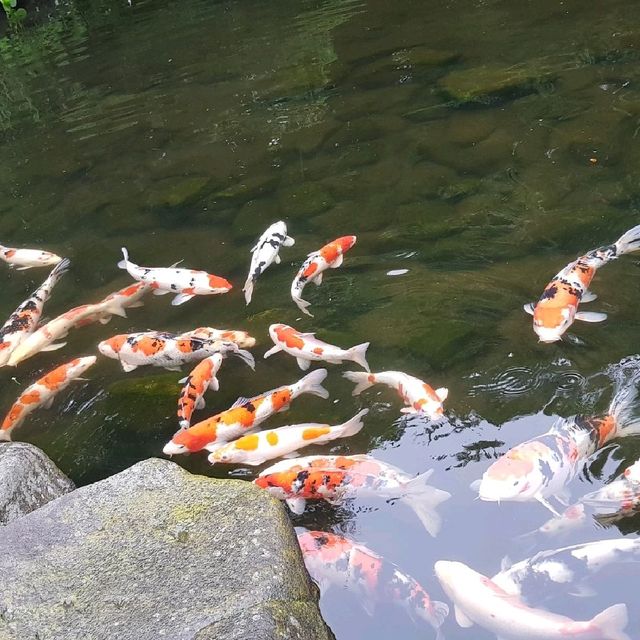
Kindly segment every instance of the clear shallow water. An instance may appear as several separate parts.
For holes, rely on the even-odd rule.
[[[543,548],[639,532],[637,518],[605,530],[593,523],[557,542],[516,538],[549,518],[541,505],[479,503],[469,488],[495,457],[517,442],[547,430],[556,416],[605,409],[611,386],[599,372],[626,355],[638,353],[638,258],[630,255],[600,271],[592,288],[601,298],[590,306],[610,314],[607,323],[572,327],[584,344],[538,345],[521,305],[536,298],[554,273],[581,252],[612,240],[640,220],[640,182],[637,177],[640,118],[640,8],[629,0],[588,7],[578,2],[365,2],[329,0],[322,2],[222,2],[79,4],[59,11],[51,21],[1,43],[0,102],[0,241],[10,245],[40,245],[72,258],[74,269],[59,285],[44,314],[50,318],[80,303],[96,301],[129,280],[116,266],[123,245],[140,264],[168,265],[180,259],[229,278],[237,289],[228,295],[171,308],[166,298],[151,298],[126,319],[73,332],[65,350],[38,356],[15,370],[0,370],[0,405],[8,408],[24,383],[77,354],[94,353],[97,342],[111,334],[143,329],[184,330],[202,325],[247,329],[258,338],[257,359],[270,346],[266,331],[270,322],[283,321],[345,347],[370,339],[371,369],[399,368],[449,390],[448,421],[438,426],[398,418],[400,407],[392,393],[377,388],[354,400],[335,366],[327,383],[332,400],[303,399],[269,425],[315,420],[340,421],[371,405],[365,430],[354,438],[317,451],[369,452],[414,474],[434,466],[433,483],[455,495],[442,508],[444,531],[433,541],[403,505],[362,500],[337,509],[319,504],[295,520],[296,525],[335,531],[360,541],[413,575],[436,599],[445,599],[432,572],[436,559],[458,559],[491,576],[506,553],[516,561]],[[157,456],[174,431],[178,374],[143,369],[125,376],[116,362],[100,359],[87,381],[64,393],[52,410],[37,412],[16,436],[41,446],[78,484],[100,479],[148,456]],[[338,638],[430,637],[431,631],[412,624],[401,610],[383,606],[372,618],[341,593],[323,598],[323,612]],[[342,269],[329,273],[322,287],[309,293],[316,319],[300,319],[287,293],[296,268],[308,252],[347,232],[359,236]],[[221,374],[221,392],[209,395],[203,417],[228,406],[239,395],[253,395],[301,376],[293,360],[280,354],[258,365],[254,375],[239,362],[228,361]],[[251,307],[245,308],[241,292],[253,242],[270,222],[283,218],[297,242],[259,281]],[[614,601],[630,604],[630,637],[640,636],[636,575],[606,581],[597,598],[573,599],[559,612],[589,618]],[[640,441],[628,438],[570,486],[575,499],[640,455]],[[5,318],[45,276],[44,271],[12,272],[2,269],[0,311]],[[191,471],[225,477],[229,471],[209,467],[202,456],[175,459]],[[492,638],[478,629],[462,630],[450,619],[443,630],[453,640]]]

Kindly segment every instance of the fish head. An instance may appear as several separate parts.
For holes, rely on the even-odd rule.
[[[547,343],[555,342],[561,340],[563,335],[574,321],[575,314],[577,309],[576,305],[569,305],[561,308],[557,307],[551,307],[540,303],[534,308],[533,321],[533,328],[540,342]]]
[[[436,562],[434,566],[435,573],[443,589],[452,600],[455,600],[455,593],[464,588],[467,582],[469,575],[475,573],[468,567],[461,562],[449,561],[441,561]]]
[[[99,343],[98,348],[101,354],[110,358],[117,358],[126,340],[126,335],[117,335]]]
[[[81,375],[96,362],[97,358],[96,356],[87,356],[85,357],[78,358],[69,363],[68,376],[74,378]]]
[[[339,238],[335,240],[335,244],[339,245],[342,253],[346,252],[356,244],[357,238],[354,234],[350,236],[344,236]]]
[[[208,461],[212,464],[220,463],[223,464],[242,464],[245,460],[246,457],[241,449],[237,449],[232,445],[227,446],[223,446],[214,450],[208,457]]]
[[[274,344],[278,344],[281,340],[280,335],[281,337],[282,332],[290,328],[286,325],[281,323],[278,323],[270,325],[269,330],[269,334]]]
[[[209,287],[215,291],[226,292],[232,289],[232,285],[229,281],[222,277],[217,276],[212,274],[207,274]]]
[[[177,443],[173,439],[165,445],[163,449],[163,453],[168,456],[184,454],[189,452],[189,451],[185,444]]]
[[[270,226],[270,230],[272,234],[278,234],[284,236],[286,239],[287,233],[287,227],[285,221],[279,221]]]
[[[640,485],[640,460],[632,465],[625,469],[623,474],[626,481],[631,483]]]
[[[260,475],[253,481],[255,485],[268,491],[270,495],[277,499],[284,501],[291,496],[291,493],[287,491],[284,484],[280,478],[280,473],[267,473],[269,474]]]

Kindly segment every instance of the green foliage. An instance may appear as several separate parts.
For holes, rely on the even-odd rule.
[[[26,10],[22,8],[17,8],[17,0],[0,0],[0,1],[6,13],[9,24],[14,28],[20,26],[27,16]]]

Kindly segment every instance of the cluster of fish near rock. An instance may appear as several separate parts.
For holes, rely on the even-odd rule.
[[[163,450],[168,455],[207,450],[210,462],[258,465],[276,458],[286,458],[262,471],[253,482],[281,500],[296,514],[303,513],[307,500],[323,500],[334,505],[353,497],[400,500],[412,509],[430,534],[436,536],[442,523],[435,508],[451,495],[427,484],[432,469],[414,478],[370,455],[292,457],[303,447],[353,435],[362,430],[366,408],[341,425],[303,424],[256,431],[257,427],[305,393],[328,399],[323,383],[328,370],[319,368],[293,383],[250,398],[240,398],[228,409],[192,425],[193,413],[205,407],[204,392],[219,389],[218,373],[225,358],[233,354],[254,369],[256,361],[248,350],[256,340],[244,331],[202,327],[179,334],[151,331],[113,336],[98,345],[101,354],[119,360],[125,372],[147,364],[177,371],[186,363],[199,362],[186,378],[178,402],[179,430]],[[628,468],[620,478],[559,513],[551,500],[562,501],[567,483],[576,476],[591,455],[615,438],[640,433],[640,418],[637,412],[637,388],[640,381],[640,359],[631,357],[609,369],[616,388],[607,415],[561,418],[547,433],[516,446],[491,465],[476,486],[482,501],[539,501],[553,513],[553,518],[538,529],[543,533],[557,533],[585,520],[587,504],[629,514],[640,506],[640,460]],[[616,604],[586,622],[527,606],[523,588],[532,581],[564,589],[571,577],[595,572],[614,562],[636,561],[640,554],[640,540],[605,540],[544,552],[503,569],[491,579],[458,562],[437,561],[434,570],[443,589],[455,605],[455,619],[462,628],[476,623],[502,640],[572,638],[599,640],[628,640],[626,604]],[[38,328],[43,307],[58,280],[69,269],[69,261],[48,252],[0,247],[0,258],[18,269],[40,266],[55,266],[47,279],[11,316],[0,331],[0,366],[15,365],[39,352],[64,347],[62,340],[71,329],[125,315],[126,309],[141,306],[144,294],[175,294],[172,305],[182,304],[195,296],[227,293],[233,286],[223,278],[191,269],[141,267],[132,263],[125,248],[119,265],[137,281],[99,302],[76,307]],[[450,611],[447,604],[433,600],[417,581],[361,544],[325,531],[304,531],[298,534],[306,565],[322,590],[338,585],[358,593],[366,604],[390,600],[405,608],[413,619],[425,620],[442,637],[440,628]],[[272,324],[268,331],[274,345],[263,357],[282,351],[294,357],[303,371],[315,361],[339,364],[351,360],[366,371],[342,374],[355,384],[354,396],[376,383],[394,388],[406,406],[401,411],[441,420],[448,389],[437,388],[398,370],[371,373],[366,360],[367,342],[344,350],[284,324]],[[578,304],[597,298],[587,289],[598,267],[640,247],[640,226],[636,226],[611,245],[591,251],[568,265],[553,278],[536,304],[524,305],[533,316],[533,327],[541,342],[559,341],[575,319],[593,322],[604,320],[606,314],[578,312]],[[8,413],[0,429],[0,439],[7,439],[34,408],[50,406],[56,394],[96,362],[95,355],[75,359],[47,373],[24,391]],[[324,271],[341,266],[345,252],[355,245],[356,236],[344,236],[309,254],[293,280],[290,296],[302,312],[311,316],[302,294],[307,282],[321,284]],[[283,221],[268,228],[254,247],[250,271],[243,290],[249,305],[257,279],[272,263],[280,263],[279,250],[294,244]]]

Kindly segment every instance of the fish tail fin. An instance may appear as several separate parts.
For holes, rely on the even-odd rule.
[[[437,640],[444,640],[444,636],[440,630],[440,628],[449,614],[449,607],[446,603],[439,601],[432,601],[433,610],[432,613],[433,621],[433,625],[437,631]]]
[[[436,510],[437,506],[451,497],[450,493],[433,487],[426,482],[433,473],[433,468],[419,475],[415,478],[409,481],[405,486],[405,493],[401,500],[411,508],[420,520],[427,531],[434,537],[438,534],[441,526],[441,517]]]
[[[616,604],[606,609],[592,619],[589,623],[602,633],[603,640],[631,640],[624,630],[628,622],[628,616],[626,604]]]
[[[343,373],[343,377],[356,384],[356,385],[352,393],[353,396],[359,395],[363,391],[375,384],[375,379],[372,374],[364,372],[353,372],[349,371]]]
[[[349,437],[355,435],[363,429],[364,423],[362,419],[369,411],[368,409],[364,409],[349,420],[341,425],[340,426],[338,432],[334,431],[332,439],[339,437]]]
[[[234,355],[242,360],[253,370],[255,370],[255,360],[253,355],[249,351],[242,349],[238,349],[232,353]]]
[[[55,266],[49,275],[48,282],[50,287],[54,286],[57,282],[68,270],[70,266],[71,262],[68,258],[64,258]]]
[[[615,242],[616,254],[620,255],[636,251],[640,249],[640,225],[637,225],[625,233]]]
[[[315,317],[308,310],[307,308],[309,307],[311,303],[301,298],[294,297],[293,299],[296,304],[301,311],[307,315],[311,317]]]
[[[327,369],[317,369],[308,374],[301,379],[298,384],[300,385],[300,393],[306,393],[326,399],[329,397],[329,393],[322,385],[328,374]]]
[[[118,268],[127,270],[128,268],[129,260],[129,256],[128,252],[126,248],[123,247],[121,248],[124,259],[119,262],[118,262],[117,266]]]
[[[249,305],[251,301],[254,285],[253,277],[249,276],[246,281],[243,290],[245,297],[246,305]]]
[[[608,371],[615,383],[615,392],[607,413],[614,418],[616,428],[609,438],[631,435],[640,434],[640,404],[638,400],[638,385],[640,385],[640,359],[635,357],[625,359]]]
[[[352,361],[361,366],[368,372],[370,372],[370,369],[366,359],[366,353],[370,343],[366,342],[355,346],[349,349],[348,352]]]

